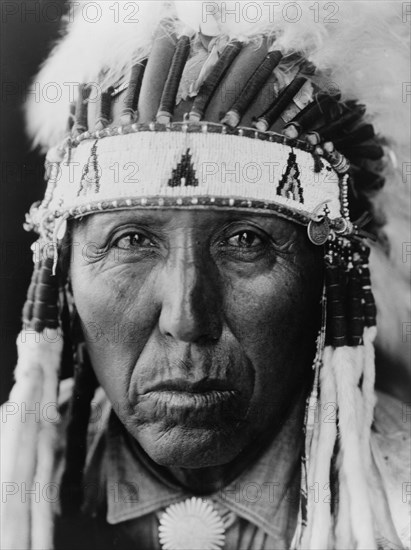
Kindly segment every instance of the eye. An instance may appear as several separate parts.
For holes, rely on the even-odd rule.
[[[252,231],[242,231],[231,237],[226,240],[227,244],[230,246],[238,248],[244,248],[248,249],[252,248],[259,247],[263,244],[262,240],[259,235]]]
[[[238,223],[234,222],[225,227],[222,232],[217,238],[215,242],[216,247],[214,249],[221,259],[225,261],[240,262],[255,262],[261,259],[273,258],[275,254],[275,249],[271,245],[270,236],[261,229],[250,222],[245,223],[243,222]]]
[[[113,246],[120,249],[125,250],[134,250],[143,248],[147,248],[155,246],[152,240],[142,233],[136,232],[130,232],[117,239],[113,242]]]

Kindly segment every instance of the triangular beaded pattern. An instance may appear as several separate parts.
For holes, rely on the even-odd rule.
[[[172,172],[172,176],[168,182],[168,186],[172,187],[185,186],[198,186],[198,181],[194,167],[191,158],[192,160],[190,149],[187,149],[185,153],[182,156],[180,161],[177,166]]]

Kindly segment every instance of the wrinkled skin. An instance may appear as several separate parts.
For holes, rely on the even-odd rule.
[[[226,465],[234,465],[239,457],[278,430],[293,398],[309,379],[313,357],[322,284],[321,250],[308,242],[305,228],[275,216],[236,211],[156,210],[142,209],[92,215],[74,224],[72,235],[73,249],[70,271],[72,289],[93,367],[117,414],[129,432],[156,463],[174,470],[196,469],[211,470]]]

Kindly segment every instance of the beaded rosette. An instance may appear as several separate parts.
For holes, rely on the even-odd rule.
[[[219,550],[223,547],[225,540],[225,529],[224,524],[221,518],[210,502],[205,499],[192,497],[182,502],[171,505],[164,512],[161,518],[159,528],[159,540],[163,550]]]

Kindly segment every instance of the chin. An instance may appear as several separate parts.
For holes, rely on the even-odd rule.
[[[137,436],[133,434],[139,443],[152,460],[161,466],[193,469],[218,466],[228,463],[236,457],[241,450],[237,439],[217,430],[203,428],[190,429],[178,427],[174,427],[160,432],[156,430],[144,429]]]

